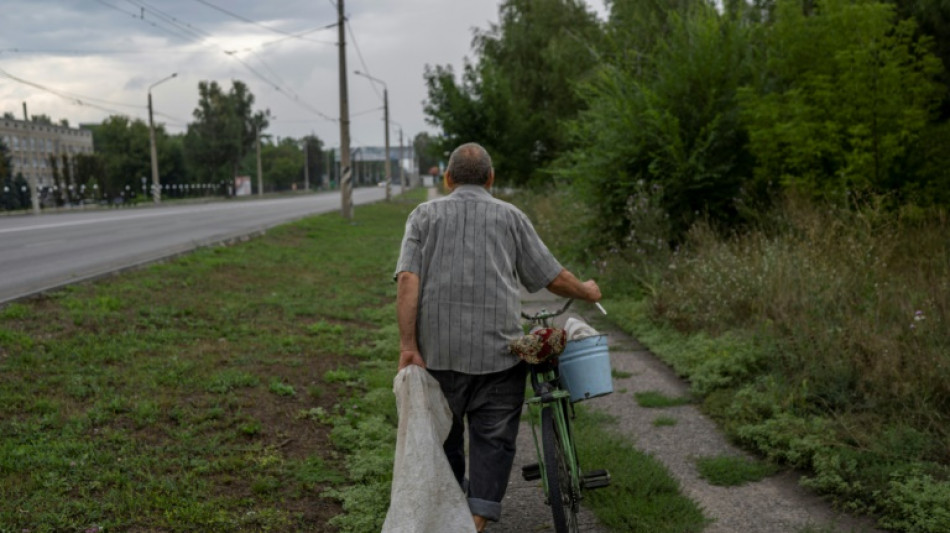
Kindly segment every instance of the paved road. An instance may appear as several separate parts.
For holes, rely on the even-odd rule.
[[[48,214],[0,217],[0,303],[78,281],[89,279],[111,272],[146,263],[240,236],[258,233],[270,227],[311,215],[340,209],[340,192],[318,194],[275,199],[228,201],[209,203]],[[354,191],[354,203],[360,205],[384,199],[385,191],[379,188],[361,188]]]

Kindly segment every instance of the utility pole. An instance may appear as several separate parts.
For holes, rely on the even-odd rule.
[[[405,194],[405,176],[404,167],[403,160],[404,162],[403,141],[403,131],[400,127],[400,140],[399,161],[400,183],[400,194]]]
[[[390,145],[388,93],[388,89],[384,83],[384,114],[385,136],[385,151],[386,197],[387,202],[391,200],[391,189],[392,175],[391,168]]]
[[[383,95],[384,103],[384,117],[385,139],[385,168],[386,198],[387,201],[391,200],[391,187],[392,175],[391,170],[389,124],[388,87],[386,83],[382,80],[372,76],[365,72],[355,71],[355,74],[365,77],[374,82],[380,83],[384,89]]]
[[[260,126],[257,124],[255,124],[256,149],[257,161],[257,175],[258,193],[258,197],[263,196],[262,181],[261,147],[260,146]]]
[[[338,35],[340,106],[340,176],[342,211],[342,216],[346,219],[353,219],[352,200],[352,170],[350,166],[350,122],[349,118],[345,42],[345,25],[344,0],[338,0]]]
[[[149,122],[150,144],[151,167],[152,179],[153,199],[154,203],[160,203],[161,199],[161,191],[158,167],[157,152],[154,128],[152,99],[151,90],[156,86],[164,82],[177,76],[177,72],[156,82],[149,86],[148,91],[148,106]]]
[[[309,138],[305,138],[304,141],[305,168],[304,176],[305,178],[304,190],[309,192]]]

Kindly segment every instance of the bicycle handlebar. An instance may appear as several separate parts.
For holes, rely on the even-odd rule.
[[[534,321],[538,321],[558,316],[566,312],[573,302],[573,299],[568,299],[564,305],[561,309],[555,312],[547,312],[546,310],[542,310],[537,313],[533,315],[528,315],[522,311],[521,316],[525,319]]]

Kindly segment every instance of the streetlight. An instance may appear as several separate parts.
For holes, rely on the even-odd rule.
[[[178,73],[175,73],[154,83],[148,87],[148,100],[149,122],[151,160],[153,191],[153,201],[158,204],[161,200],[161,192],[158,186],[159,182],[158,166],[153,117],[152,97],[151,92],[152,88],[168,80],[176,77]]]
[[[391,199],[391,169],[390,152],[389,129],[388,87],[383,80],[357,70],[354,74],[362,76],[372,81],[379,83],[383,86],[384,90],[383,96],[384,100],[384,116],[385,138],[385,152],[386,198],[387,201]]]
[[[402,125],[395,121],[391,121],[399,128],[399,152],[398,159],[400,183],[400,195],[405,193],[406,182],[404,166],[403,134],[403,130]]]

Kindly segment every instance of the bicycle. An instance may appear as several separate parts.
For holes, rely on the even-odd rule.
[[[522,467],[522,477],[527,481],[541,479],[546,499],[551,508],[556,533],[574,533],[578,531],[577,515],[583,491],[609,486],[610,476],[606,470],[581,471],[573,432],[572,421],[576,415],[569,391],[561,385],[556,361],[546,361],[530,366],[530,380],[534,395],[525,401],[529,407],[531,427],[539,462]],[[574,300],[568,300],[560,310],[552,313],[543,310],[533,315],[522,314],[523,319],[542,327],[548,327],[548,320],[565,313]]]

